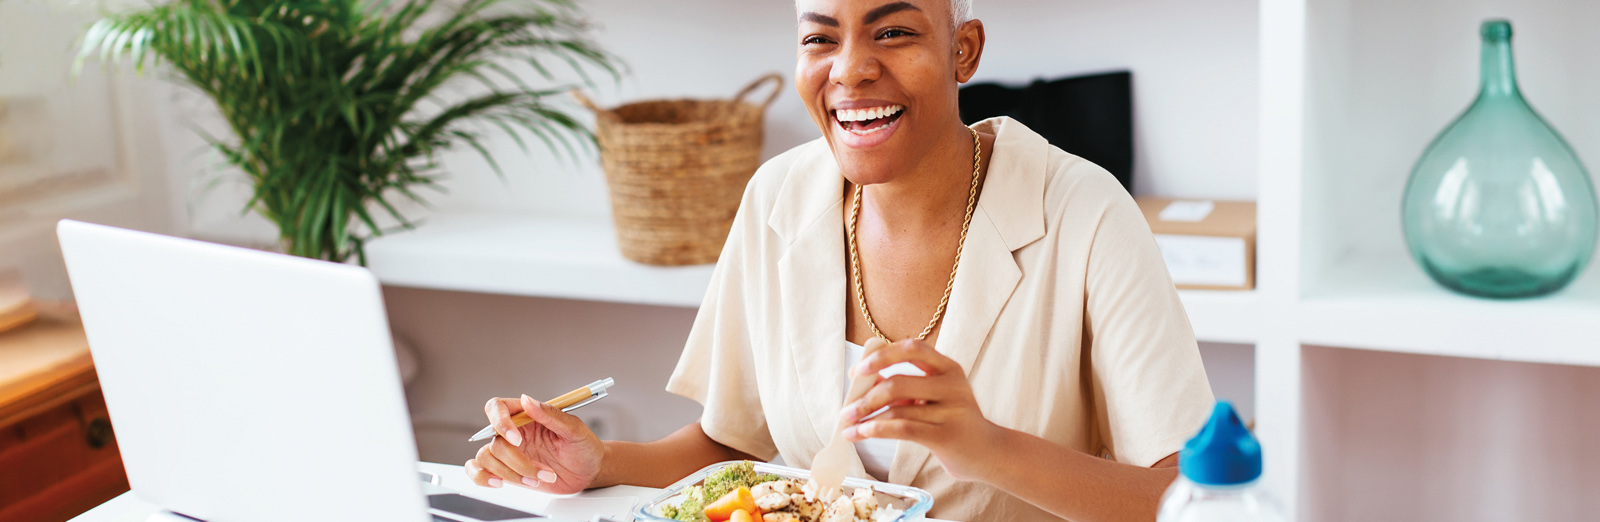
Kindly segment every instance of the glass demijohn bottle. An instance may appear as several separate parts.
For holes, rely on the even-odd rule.
[[[1482,23],[1481,90],[1473,104],[1434,140],[1413,169],[1402,203],[1403,226],[1409,250],[1425,272],[1438,283],[1460,293],[1493,298],[1533,297],[1557,291],[1573,280],[1586,266],[1596,245],[1597,207],[1594,187],[1583,165],[1564,139],[1524,100],[1516,80],[1511,44],[1512,30],[1508,20],[1490,20]]]

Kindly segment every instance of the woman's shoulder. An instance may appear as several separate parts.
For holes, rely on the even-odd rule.
[[[1103,211],[1110,207],[1124,204],[1133,205],[1131,195],[1110,172],[1097,164],[1052,145],[1047,145],[1047,159],[1044,171],[1046,211],[1047,215],[1058,216],[1068,211]]]
[[[1103,210],[1106,206],[1132,202],[1127,192],[1110,172],[1093,162],[1052,145],[1043,137],[1012,118],[1001,117],[986,120],[974,126],[980,130],[996,133],[996,162],[1003,164],[1009,179],[1004,181],[1008,188],[1002,190],[1010,197],[1044,197],[1043,211],[1048,219],[1053,220],[1066,211],[1090,211]]]

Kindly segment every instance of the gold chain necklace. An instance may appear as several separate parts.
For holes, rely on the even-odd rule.
[[[950,277],[938,307],[929,323],[916,338],[923,341],[939,323],[948,304],[960,259],[961,253],[974,211],[979,180],[981,156],[981,143],[977,132],[969,127],[974,143],[973,170],[968,203],[956,251],[955,261],[951,269]],[[857,298],[859,308],[873,334],[887,342],[893,342],[884,335],[875,324],[866,303],[860,274],[859,259],[856,237],[856,227],[864,188],[858,184],[853,191],[853,201],[847,227],[847,235],[853,283]]]

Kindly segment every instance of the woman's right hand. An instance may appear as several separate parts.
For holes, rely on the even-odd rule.
[[[479,486],[502,487],[506,482],[554,494],[576,493],[589,487],[600,471],[606,448],[581,419],[523,395],[520,399],[496,398],[486,403],[485,412],[498,436],[479,450],[475,458],[466,462],[465,469],[470,478]],[[534,421],[517,428],[510,417],[525,411]]]

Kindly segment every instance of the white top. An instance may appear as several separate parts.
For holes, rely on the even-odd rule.
[[[898,446],[898,441],[889,439],[866,439],[855,443],[856,449],[866,471],[873,479],[886,481]],[[879,371],[879,375],[885,378],[897,375],[925,376],[924,372],[913,364],[901,362]],[[845,340],[846,354],[846,368],[851,368],[863,358],[865,347]],[[850,385],[851,375],[848,370],[843,377],[843,386],[847,396]],[[880,410],[867,417],[875,416],[884,410]]]

